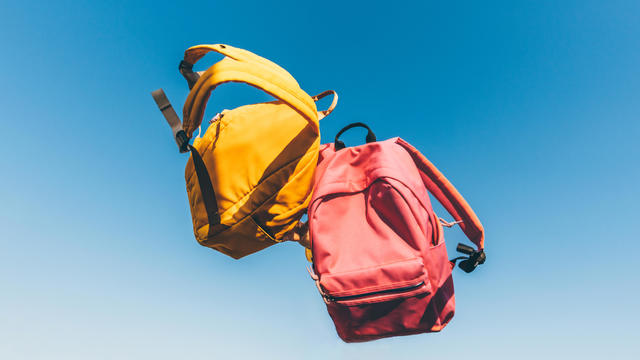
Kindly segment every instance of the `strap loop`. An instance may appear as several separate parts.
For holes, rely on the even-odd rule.
[[[325,91],[312,97],[312,100],[316,102],[321,99],[331,94],[333,95],[333,99],[328,109],[320,111],[318,111],[318,120],[321,120],[327,116],[334,110],[337,105],[338,101],[338,95],[336,91],[332,90],[327,90]]]

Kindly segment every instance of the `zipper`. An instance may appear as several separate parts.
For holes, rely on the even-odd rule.
[[[213,123],[218,121],[221,120],[224,115],[223,113],[217,113],[209,122],[209,124],[213,124]]]
[[[382,295],[392,294],[396,293],[407,292],[417,289],[425,285],[425,281],[421,281],[420,283],[413,285],[398,288],[383,290],[366,293],[354,295],[342,296],[337,297],[324,294],[325,299],[333,302],[340,301],[346,301],[369,296]]]

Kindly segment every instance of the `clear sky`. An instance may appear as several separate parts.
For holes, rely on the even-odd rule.
[[[0,173],[0,359],[208,359],[221,358],[310,359],[472,358],[483,359],[640,359],[640,282],[637,278],[640,165],[640,1],[607,1],[359,2],[190,1],[172,4],[160,1],[61,1],[0,1],[0,110],[1,114]],[[184,183],[185,155],[179,154],[167,126],[148,93],[161,86],[179,110],[188,92],[176,68],[185,48],[202,43],[225,43],[250,50],[285,66],[310,94],[333,88],[341,95],[337,110],[320,124],[325,142],[350,121],[370,123],[380,140],[398,135],[416,146],[454,183],[476,211],[486,228],[487,263],[471,275],[455,270],[457,310],[454,320],[440,333],[387,339],[361,344],[342,344],[309,275],[301,246],[283,243],[238,261],[198,245],[194,239]],[[254,89],[232,84],[219,89],[208,104],[207,118],[220,110],[270,99]],[[464,235],[454,228],[446,233],[450,254]],[[362,141],[363,134],[355,131],[344,138],[349,145]],[[209,55],[200,70],[221,57]]]

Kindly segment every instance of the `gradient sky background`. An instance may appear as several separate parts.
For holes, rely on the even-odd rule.
[[[314,359],[466,358],[491,359],[640,359],[640,282],[637,277],[640,164],[640,1],[516,1],[383,3],[238,1],[169,3],[158,1],[61,1],[0,1],[0,103],[2,127],[0,174],[0,359],[202,359],[225,358]],[[186,156],[178,153],[170,131],[148,93],[161,86],[179,110],[188,91],[176,68],[185,48],[202,43],[225,43],[251,50],[284,66],[310,94],[333,88],[341,94],[338,109],[320,125],[325,142],[349,122],[366,121],[382,139],[400,135],[418,148],[448,176],[474,208],[486,228],[487,263],[471,275],[455,270],[457,313],[442,333],[386,339],[362,344],[342,344],[308,273],[302,247],[293,243],[281,244],[238,261],[198,245],[194,239],[184,183]],[[209,103],[207,118],[220,110],[270,99],[253,88],[231,85],[220,88]],[[464,239],[459,229],[446,231],[451,258],[456,244]],[[355,130],[345,137],[347,144],[361,143],[363,134]],[[221,58],[210,54],[200,70]]]

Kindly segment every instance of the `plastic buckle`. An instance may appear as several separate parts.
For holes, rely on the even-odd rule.
[[[179,70],[182,74],[183,70],[186,71],[191,72],[193,68],[194,65],[187,62],[183,60],[181,60],[179,66]]]
[[[460,262],[459,267],[461,269],[467,273],[469,273],[475,270],[477,266],[484,263],[486,259],[486,256],[483,250],[476,251],[472,247],[459,243],[456,249],[459,252],[464,254],[469,255],[466,259]]]
[[[189,139],[186,134],[184,130],[180,130],[176,133],[175,138],[177,143],[180,151],[180,153],[185,153],[189,151]]]
[[[194,65],[187,62],[183,60],[181,60],[179,66],[179,71],[185,79],[187,81],[189,89],[192,89],[193,87],[200,77],[200,75],[192,70]]]

